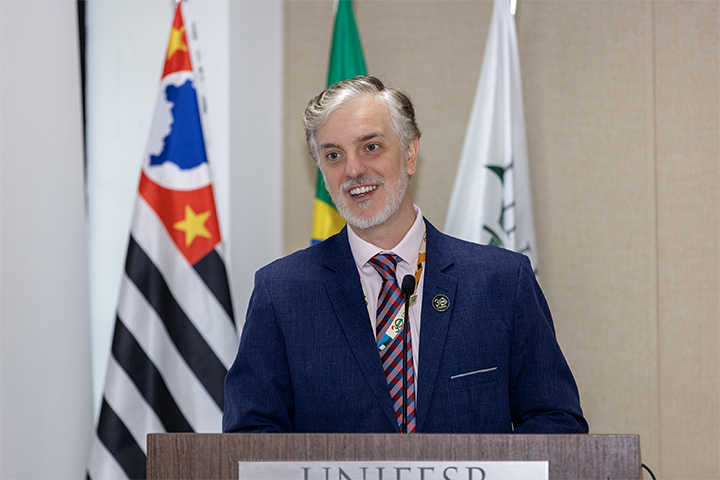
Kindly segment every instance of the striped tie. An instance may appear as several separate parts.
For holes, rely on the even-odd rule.
[[[382,339],[403,305],[403,297],[395,276],[396,266],[399,259],[396,255],[380,253],[371,258],[370,262],[382,277],[382,287],[378,298],[376,326],[376,334],[378,339]],[[398,334],[387,347],[380,350],[380,354],[394,406],[399,429],[402,429],[403,387],[402,346],[402,334]],[[410,329],[407,330],[408,360],[408,405],[407,409],[408,417],[408,432],[415,432],[415,384]]]

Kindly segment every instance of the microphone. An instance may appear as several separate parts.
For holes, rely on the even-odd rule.
[[[403,326],[403,337],[402,341],[403,347],[403,397],[402,420],[402,433],[407,433],[408,420],[407,416],[408,402],[407,394],[408,386],[408,356],[407,333],[409,326],[409,315],[410,299],[415,289],[415,279],[413,275],[408,274],[403,277],[401,288],[401,292],[404,298],[405,312],[405,320]]]
[[[401,291],[403,295],[406,300],[414,293],[415,287],[415,279],[413,275],[408,274],[404,276],[401,287]]]

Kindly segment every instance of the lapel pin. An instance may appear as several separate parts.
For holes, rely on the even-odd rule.
[[[447,310],[449,306],[449,300],[447,296],[440,294],[434,297],[432,301],[433,306],[436,311],[441,312]]]

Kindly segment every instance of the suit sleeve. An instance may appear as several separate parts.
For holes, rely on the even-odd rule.
[[[226,377],[223,422],[223,432],[293,432],[293,399],[289,368],[283,335],[274,311],[268,288],[261,269],[256,275],[255,286],[249,304],[237,356]]]
[[[510,366],[510,388],[511,412],[515,433],[588,433],[588,426],[581,409],[578,390],[573,376],[556,339],[550,311],[527,258],[524,257],[519,269],[516,298],[516,311],[513,325]]]

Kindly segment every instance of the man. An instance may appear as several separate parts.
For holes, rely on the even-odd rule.
[[[589,430],[581,410],[575,382],[556,341],[549,309],[525,256],[497,248],[472,244],[444,235],[427,222],[412,201],[407,181],[416,172],[419,134],[411,100],[404,94],[373,77],[358,77],[329,87],[309,103],[304,118],[309,150],[321,170],[334,203],[348,224],[340,233],[315,246],[283,258],[258,271],[237,357],[227,375],[223,431],[312,432],[399,432],[403,423],[402,348],[403,302],[398,285],[406,274],[414,275],[417,284],[410,304],[407,407],[408,432],[541,433],[585,433]]]

